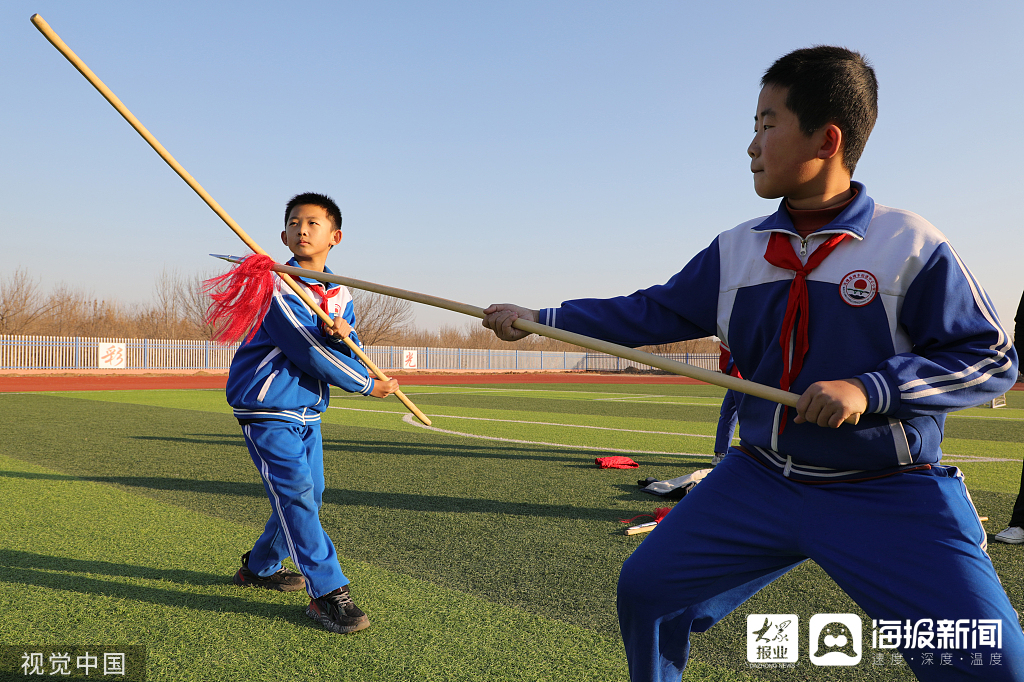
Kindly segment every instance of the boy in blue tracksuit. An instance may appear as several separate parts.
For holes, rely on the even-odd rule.
[[[253,338],[238,349],[231,363],[226,396],[241,426],[250,455],[260,474],[271,505],[271,515],[261,536],[244,556],[234,584],[288,591],[305,588],[312,599],[305,613],[331,632],[350,633],[370,626],[367,617],[353,602],[332,542],[320,524],[319,510],[325,485],[320,420],[328,405],[331,384],[350,392],[382,398],[397,390],[397,381],[375,381],[341,340],[345,335],[360,344],[352,327],[355,323],[351,294],[346,287],[301,279],[296,280],[335,322],[329,328],[275,275],[275,289],[270,307]],[[342,239],[340,211],[334,201],[325,195],[308,193],[295,196],[287,203],[282,241],[295,255],[287,264],[326,273],[326,255]],[[282,560],[290,555],[300,574],[283,568]]]
[[[1017,356],[986,294],[941,233],[917,215],[877,204],[851,176],[877,114],[877,86],[874,71],[857,52],[820,45],[779,58],[764,74],[755,114],[755,135],[748,149],[755,190],[760,197],[782,200],[775,212],[722,233],[667,283],[618,298],[574,300],[541,312],[508,305],[491,306],[483,323],[507,341],[525,336],[510,325],[518,316],[632,347],[716,335],[728,346],[743,378],[800,394],[796,410],[738,393],[740,443],[659,525],[623,565],[618,590],[619,618],[632,680],[679,680],[688,655],[690,631],[705,631],[768,583],[811,557],[874,619],[864,631],[897,633],[888,638],[920,680],[1024,680],[1024,633],[985,550],[986,536],[957,468],[940,465],[944,417],[949,411],[977,405],[1005,392],[1017,378]],[[825,653],[837,654],[838,638],[824,636]],[[820,642],[812,642],[809,655],[821,654]]]

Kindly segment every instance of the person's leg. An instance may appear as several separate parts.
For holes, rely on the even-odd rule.
[[[320,524],[319,509],[324,485],[319,425],[301,426],[284,422],[260,422],[246,425],[243,429],[252,459],[260,473],[272,507],[271,520],[250,554],[250,569],[262,575],[280,568],[280,559],[288,555],[305,578],[307,592],[313,597],[319,597],[347,584],[348,580],[341,571],[333,544]],[[319,466],[316,474],[311,468],[311,463]]]
[[[1011,519],[1008,525],[1010,527],[1017,527],[1024,528],[1024,467],[1022,467],[1021,480],[1019,491],[1013,509]]]
[[[303,438],[305,450],[307,455],[307,462],[313,482],[313,500],[318,510],[322,507],[322,498],[325,487],[324,459],[323,457],[322,436],[320,424],[315,424],[308,429]]]
[[[737,409],[735,393],[731,390],[728,390],[725,395],[720,410],[720,415],[716,431],[716,438],[714,448],[715,455],[720,454],[727,453],[731,446],[737,422]]]
[[[903,474],[872,481],[811,486],[810,499],[814,499],[800,545],[873,620],[909,625],[934,632],[929,649],[920,635],[908,642],[904,628],[899,651],[920,680],[948,681],[973,679],[990,681],[1024,681],[1024,633],[984,548],[986,535],[956,467],[936,467],[931,471]],[[1001,647],[975,642],[939,642],[940,620],[951,621],[954,626],[980,637],[979,622],[1001,621]],[[893,653],[896,649],[867,649],[872,638],[865,636],[865,656],[870,652]],[[873,632],[871,622],[865,624],[865,633]]]
[[[645,539],[624,564],[619,579],[617,608],[632,681],[679,680],[688,658],[690,631],[703,632],[769,583],[804,560],[788,521],[793,515],[789,509],[800,506],[801,486],[785,480],[745,455],[729,457],[690,491]]]

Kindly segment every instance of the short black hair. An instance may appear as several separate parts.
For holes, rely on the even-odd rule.
[[[308,192],[296,195],[289,200],[286,206],[284,221],[286,226],[291,212],[297,205],[314,205],[323,208],[332,221],[335,230],[340,229],[342,224],[342,218],[340,210],[335,201],[328,195],[317,193]]]
[[[798,117],[802,131],[808,135],[830,123],[837,125],[843,133],[843,163],[851,176],[877,118],[877,81],[874,70],[862,55],[843,47],[820,45],[794,51],[780,58],[767,69],[761,80],[762,87],[770,85],[789,88],[785,105]]]

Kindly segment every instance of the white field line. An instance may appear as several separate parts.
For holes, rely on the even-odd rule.
[[[717,436],[709,435],[671,432],[653,431],[584,425],[555,423],[547,422],[489,418],[436,414],[428,414],[431,418],[435,417],[456,419],[521,424],[600,430],[630,433],[692,437],[713,439]],[[331,407],[328,409],[338,409],[355,411],[382,412],[375,410],[365,410],[353,408]]]
[[[465,437],[529,445],[538,445],[573,449],[594,450],[639,454],[679,456],[712,457],[706,454],[637,450],[555,443],[496,437],[449,430],[426,426],[417,422],[411,414],[406,414],[401,418],[405,423],[428,430]],[[448,415],[430,414],[431,417],[537,425],[541,425],[657,435],[665,435],[707,438],[715,437],[699,434],[623,429],[582,425],[472,417]],[[1014,462],[1019,460],[1012,458],[1004,458],[946,453],[942,458],[942,463],[967,463]],[[400,414],[396,411],[340,407],[331,406],[330,409],[387,414]]]
[[[951,417],[969,419],[1003,420],[1004,421],[1024,421],[1024,418],[985,416],[964,415],[958,414],[948,414],[947,417]]]
[[[636,454],[644,454],[668,456],[712,457],[712,455],[703,454],[637,450],[567,444],[563,444],[540,441],[533,441],[487,436],[460,432],[424,425],[416,421],[412,414],[407,414],[402,417],[403,422],[429,431],[478,439],[528,445],[555,447],[571,449]]]
[[[949,463],[957,463],[994,462],[1010,462],[1021,461],[1010,458],[1000,458],[980,456],[945,454],[941,461],[942,464]]]
[[[594,402],[606,402],[629,403],[652,405],[672,405],[695,406],[699,406],[716,408],[720,407],[720,403],[695,403],[668,401],[655,401],[632,399],[595,399]]]
[[[453,388],[449,391],[443,390],[444,386],[423,386],[432,390],[428,391],[417,391],[418,385],[402,389],[408,395],[464,395],[478,392],[510,394],[525,393],[552,393],[570,396],[583,395],[598,395],[617,396],[606,400],[654,397],[666,397],[696,399],[721,400],[714,396],[651,394],[642,393],[638,394],[603,391],[574,391],[543,389],[512,389],[463,387]],[[346,394],[331,397],[363,397]]]

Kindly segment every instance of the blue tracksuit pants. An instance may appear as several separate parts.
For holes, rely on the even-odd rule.
[[[715,453],[727,453],[731,445],[738,420],[736,399],[735,392],[731,390],[727,390],[720,409],[720,416],[716,431],[716,436],[714,450]]]
[[[919,648],[899,649],[919,679],[944,682],[953,680],[1024,681],[1024,633],[984,548],[986,535],[957,468],[940,466],[920,473],[911,472],[870,481],[811,485],[791,482],[735,449],[669,513],[623,565],[618,586],[618,617],[633,682],[679,680],[689,653],[690,632],[705,631],[766,585],[810,557],[873,619],[908,620],[931,619],[1002,619],[1002,649],[984,648],[983,665],[971,665],[970,651],[956,651],[950,665],[940,665],[939,652],[929,664]],[[800,664],[808,665],[808,623],[800,623]],[[864,622],[863,665],[870,665],[872,622]],[[998,665],[991,664],[990,652],[1000,652]],[[802,596],[793,594],[794,605]]]
[[[306,581],[306,588],[311,597],[319,597],[349,583],[341,570],[333,543],[321,526],[319,515],[325,485],[320,424],[301,425],[282,421],[263,421],[243,424],[243,432],[250,455],[261,476],[271,507],[271,514],[264,531],[253,547],[248,562],[249,569],[261,576],[269,576],[281,568],[283,559],[289,556]]]

